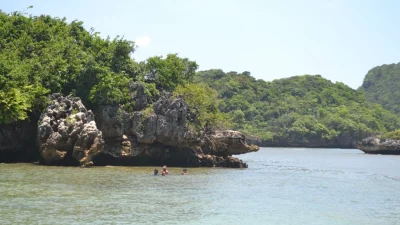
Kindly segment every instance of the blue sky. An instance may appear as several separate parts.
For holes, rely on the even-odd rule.
[[[400,30],[397,25],[400,20],[400,1],[394,0],[264,0],[144,0],[98,0],[94,1],[84,0],[55,1],[51,0],[2,0],[0,9],[5,12],[22,11],[30,5],[34,7],[25,11],[34,15],[47,14],[60,17],[66,17],[69,21],[77,19],[82,21],[88,29],[92,27],[104,36],[124,35],[126,39],[137,40],[140,45],[133,57],[140,61],[155,55],[165,55],[169,53],[177,53],[181,56],[197,61],[201,70],[219,68],[225,71],[250,71],[254,77],[268,81],[275,79],[305,74],[320,74],[324,77],[333,81],[340,81],[354,88],[359,87],[368,70],[378,65],[400,62]]]

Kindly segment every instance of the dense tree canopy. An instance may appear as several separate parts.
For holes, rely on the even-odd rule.
[[[213,90],[207,86],[203,84],[193,84],[189,83],[185,85],[180,85],[175,89],[174,93],[174,97],[181,96],[183,97],[185,101],[190,107],[191,112],[195,115],[199,123],[200,127],[204,127],[207,123],[215,127],[220,128],[228,126],[227,121],[226,115],[220,112],[218,108],[218,104],[217,93]]]
[[[380,105],[368,103],[363,92],[354,90],[340,82],[334,83],[317,75],[313,76],[309,75],[299,76],[267,82],[253,78],[249,72],[239,73],[233,72],[225,73],[220,70],[199,71],[195,82],[204,82],[217,91],[222,100],[219,105],[221,111],[229,114],[235,129],[258,136],[270,143],[276,143],[281,142],[306,144],[310,142],[317,143],[325,143],[348,136],[354,140],[358,140],[374,133],[380,133],[393,130],[399,127],[400,122],[397,116],[383,109]]]
[[[186,58],[179,58],[177,54],[168,54],[164,60],[161,56],[150,57],[152,58],[147,59],[145,67],[145,79],[149,81],[154,81],[158,88],[167,90],[168,91],[173,91],[177,85],[182,85],[187,81],[192,82],[193,78],[198,67],[197,63]]]
[[[139,83],[143,85],[150,104],[161,94],[173,93],[172,97],[183,96],[198,119],[200,126],[211,124],[215,126],[231,126],[235,129],[260,137],[268,143],[295,143],[299,144],[331,142],[347,136],[352,140],[358,140],[368,135],[388,132],[398,128],[400,124],[398,116],[384,109],[379,104],[372,104],[367,101],[364,91],[369,101],[383,104],[389,110],[400,112],[396,88],[399,78],[400,65],[387,65],[373,69],[368,73],[360,90],[356,91],[341,83],[333,83],[319,76],[304,75],[268,82],[257,80],[247,71],[242,73],[232,72],[226,73],[221,70],[212,70],[195,73],[198,67],[197,63],[186,58],[181,58],[176,54],[170,54],[165,57],[159,56],[151,57],[143,62],[135,62],[132,57],[135,50],[135,43],[120,37],[104,39],[92,29],[87,31],[80,21],[67,22],[65,18],[54,18],[46,15],[36,16],[25,16],[18,12],[7,14],[0,11],[0,124],[26,119],[32,110],[43,110],[48,94],[58,92],[67,95],[71,94],[80,97],[87,106],[94,107],[104,104],[121,104],[126,109],[135,110],[134,95],[131,88]]]
[[[384,108],[400,114],[400,63],[396,64],[384,65],[376,67],[370,70],[365,77],[362,85],[359,89],[365,92],[365,94],[368,100],[375,103],[381,104]]]
[[[84,29],[82,22],[78,21],[67,23],[65,18],[55,18],[44,15],[27,17],[18,12],[7,14],[0,11],[0,124],[26,119],[29,112],[36,108],[40,109],[46,101],[45,95],[57,92],[67,95],[72,94],[79,97],[89,106],[95,106],[99,104],[125,104],[132,100],[128,94],[130,83],[135,82],[145,82],[147,88],[146,93],[155,94],[154,84],[164,90],[173,91],[176,86],[192,80],[198,65],[186,58],[181,58],[174,54],[170,54],[164,59],[160,57],[149,58],[146,62],[136,63],[131,56],[135,49],[134,42],[118,37],[104,39],[92,29],[88,31]]]
[[[0,13],[0,85],[1,95],[5,97],[0,104],[2,109],[0,117],[0,123],[5,123],[26,118],[26,113],[41,104],[40,100],[46,99],[41,97],[48,93],[59,92],[65,94],[74,94],[79,96],[87,102],[90,93],[97,90],[104,91],[103,82],[109,82],[108,78],[130,79],[136,77],[134,61],[128,56],[134,51],[134,43],[118,37],[112,40],[108,39],[103,39],[94,31],[89,32],[84,29],[81,22],[75,21],[67,23],[65,18],[61,19],[43,15],[26,17],[17,12],[10,14]],[[116,91],[111,91],[106,95],[118,98],[120,93]],[[101,98],[92,97],[94,101]],[[34,103],[34,99],[40,101]],[[9,103],[14,102],[14,106]]]

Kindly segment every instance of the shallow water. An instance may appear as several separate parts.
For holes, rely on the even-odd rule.
[[[319,225],[342,224],[385,225],[400,224],[400,156],[367,155],[358,150],[262,148],[259,152],[239,156],[250,164],[248,169],[189,168],[189,176],[178,175],[182,168],[168,168],[171,174],[166,177],[151,176],[154,167],[98,167],[86,169],[66,167],[49,167],[30,164],[0,164],[0,224],[283,224],[294,224]]]

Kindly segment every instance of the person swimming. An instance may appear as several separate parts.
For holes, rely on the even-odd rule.
[[[158,174],[158,169],[155,169],[154,172],[154,174],[152,175],[157,176]]]
[[[182,175],[188,175],[187,169],[183,169],[183,171]]]
[[[168,175],[168,172],[167,167],[165,164],[162,168],[162,176]]]

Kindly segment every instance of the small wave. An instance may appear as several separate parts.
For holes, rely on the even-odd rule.
[[[376,174],[375,176],[383,177],[385,179],[394,180],[392,181],[400,182],[400,177],[394,177],[385,175],[381,176],[383,175],[378,175]]]

